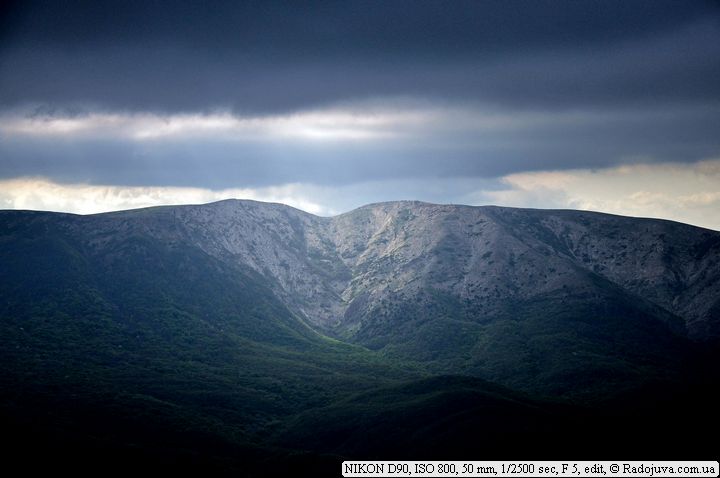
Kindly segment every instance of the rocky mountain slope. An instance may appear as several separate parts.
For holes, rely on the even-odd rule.
[[[720,233],[668,221],[631,218],[579,211],[550,211],[401,202],[373,204],[336,217],[322,218],[279,204],[230,200],[206,205],[154,208],[88,216],[6,212],[2,216],[4,241],[11,240],[13,227],[47,228],[49,224],[78,241],[78,253],[86,260],[106,262],[108,275],[138,241],[150,241],[171,249],[188,248],[215,261],[215,267],[230,267],[253,272],[296,319],[320,333],[382,352],[385,356],[414,361],[434,372],[471,374],[513,387],[558,395],[582,391],[594,394],[598,377],[605,377],[602,386],[612,388],[650,376],[661,377],[677,369],[692,341],[711,341],[720,337]],[[149,256],[146,264],[151,274],[155,265]]]
[[[423,458],[463,458],[484,449],[487,460],[519,453],[544,459],[559,443],[574,456],[582,456],[588,446],[608,457],[637,446],[672,457],[680,449],[661,427],[671,427],[692,453],[712,448],[699,429],[717,423],[720,289],[720,233],[671,222],[574,211],[548,211],[399,202],[370,205],[336,217],[323,219],[283,205],[233,200],[203,205],[152,208],[86,216],[26,211],[0,211],[0,424],[15,440],[10,455],[25,467],[40,455],[73,470],[82,461],[92,473],[106,462],[125,463],[130,472],[151,462],[158,470],[221,469],[233,476],[294,472],[302,464],[335,473],[344,456],[395,459],[405,450],[421,450]],[[615,431],[631,422],[643,424],[619,439]],[[87,461],[90,448],[98,461]]]
[[[283,205],[231,200],[200,206],[157,208],[76,218],[77,226],[92,223],[98,236],[122,233],[145,234],[169,242],[188,241],[215,257],[249,266],[275,283],[275,290],[307,321],[326,330],[350,330],[353,314],[361,305],[392,294],[413,295],[428,286],[462,300],[480,300],[483,315],[495,311],[499,298],[525,299],[569,287],[582,275],[605,280],[680,317],[691,338],[702,339],[720,336],[718,312],[720,305],[720,233],[669,221],[632,218],[580,211],[549,211],[493,207],[476,207],[405,202],[373,204],[333,218],[317,217]],[[102,239],[95,239],[93,244],[102,245]]]

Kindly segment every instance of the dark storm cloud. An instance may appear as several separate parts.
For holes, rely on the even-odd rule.
[[[0,105],[45,104],[61,107],[80,104],[103,108],[148,111],[193,111],[227,107],[241,114],[277,113],[346,100],[380,96],[407,95],[465,101],[469,100],[524,108],[575,107],[633,102],[702,102],[720,95],[720,29],[716,2],[612,1],[511,1],[475,2],[127,2],[19,2],[5,11],[0,43]]]
[[[7,4],[0,13],[0,179],[39,175],[69,183],[194,186],[211,188],[258,187],[288,183],[346,185],[368,181],[445,178],[493,178],[520,171],[604,167],[633,162],[689,162],[720,156],[720,7],[714,1],[624,1],[322,2],[207,2],[97,1],[67,2],[24,1]],[[94,113],[122,116],[133,122],[136,116],[228,111],[241,118],[283,117],[293,113],[381,105],[384,110],[413,110],[418,103],[440,113],[422,125],[389,124],[397,136],[359,141],[305,141],[275,132],[250,141],[213,134],[145,140],[107,130],[97,137],[74,133],[18,133],[10,124],[22,117],[51,118],[90,117]],[[482,126],[486,112],[520,120],[517,124]]]

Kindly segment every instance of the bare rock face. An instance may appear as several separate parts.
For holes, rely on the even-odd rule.
[[[146,234],[164,241],[188,241],[217,258],[248,266],[272,281],[276,293],[300,318],[315,327],[348,338],[367,332],[364,328],[392,313],[393,304],[406,303],[431,307],[438,294],[455,303],[463,318],[478,323],[509,312],[513,305],[556,296],[558,304],[572,299],[597,300],[611,290],[653,308],[677,329],[683,328],[691,338],[701,340],[720,336],[720,233],[670,221],[630,218],[589,212],[439,205],[405,201],[369,205],[332,218],[317,217],[287,206],[249,201],[230,200],[206,205],[157,208],[91,216],[97,241],[119,232]]]

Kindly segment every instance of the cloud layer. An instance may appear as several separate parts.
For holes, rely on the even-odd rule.
[[[0,177],[41,176],[57,181],[136,186],[188,186],[216,189],[278,186],[292,182],[326,186],[392,179],[420,179],[462,177],[487,179],[525,171],[608,167],[626,163],[693,162],[711,157],[720,151],[720,125],[714,108],[703,105],[673,109],[614,109],[586,111],[534,111],[512,112],[498,109],[385,99],[381,102],[363,102],[282,115],[243,117],[224,112],[201,114],[176,114],[95,112],[72,115],[51,115],[19,110],[0,116]]]
[[[712,211],[720,188],[711,175],[697,172],[720,157],[720,9],[716,1],[496,1],[333,3],[193,1],[94,1],[66,3],[36,1],[10,2],[0,7],[0,179],[5,207],[33,207],[83,212],[168,203],[209,201],[233,195],[286,202],[320,214],[337,213],[367,202],[398,199],[597,209],[630,214],[661,216],[718,227]]]
[[[403,95],[460,101],[473,101],[514,108],[570,108],[667,102],[704,102],[720,92],[718,8],[716,2],[630,1],[458,1],[454,2],[416,1],[299,4],[295,2],[108,2],[99,0],[67,4],[48,2],[22,2],[7,12],[0,44],[0,104],[11,106],[39,103],[60,107],[77,104],[138,111],[188,112],[225,107],[239,114],[273,114],[318,107],[349,99]]]

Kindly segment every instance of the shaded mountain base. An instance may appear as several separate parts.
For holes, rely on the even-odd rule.
[[[189,415],[161,416],[147,409],[140,420],[132,404],[114,399],[102,405],[78,402],[76,397],[61,397],[51,402],[4,403],[0,412],[4,442],[10,444],[3,451],[4,463],[31,472],[68,471],[81,475],[177,472],[218,476],[270,476],[311,472],[315,476],[337,476],[344,459],[427,460],[527,460],[710,459],[718,453],[712,435],[720,422],[717,406],[720,393],[717,380],[689,378],[685,383],[654,383],[634,392],[590,407],[538,399],[472,377],[440,376],[375,388],[322,407],[304,411],[282,419],[282,425],[264,438],[233,437]]]
[[[707,459],[717,453],[715,443],[706,437],[720,422],[716,404],[720,394],[717,383],[655,383],[633,393],[590,407],[535,399],[483,381],[466,377],[436,377],[394,387],[371,391],[324,409],[310,411],[296,418],[280,441],[288,447],[299,444],[316,451],[323,450],[358,459],[440,460],[553,459],[597,460],[602,459]]]
[[[580,284],[555,293],[539,295],[532,299],[502,301],[492,313],[483,314],[482,304],[431,290],[419,293],[416,300],[403,300],[393,306],[382,305],[382,314],[375,310],[359,319],[364,325],[355,334],[344,339],[377,351],[394,360],[418,362],[434,374],[460,374],[480,377],[516,390],[573,400],[592,401],[635,388],[645,382],[681,378],[698,345],[684,338],[681,319],[640,298],[631,295],[595,276],[587,280],[595,288]]]

